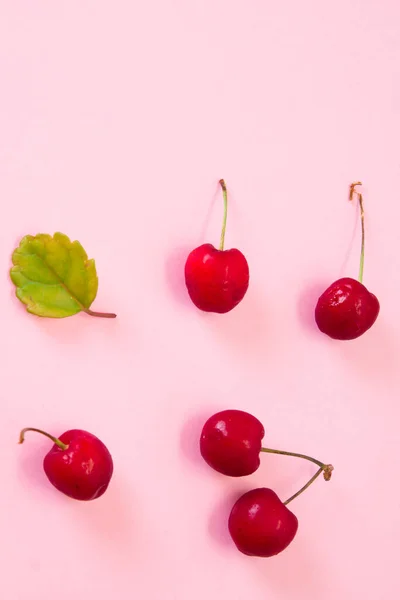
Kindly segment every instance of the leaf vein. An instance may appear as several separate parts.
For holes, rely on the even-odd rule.
[[[53,268],[49,265],[47,261],[38,254],[36,253],[26,253],[22,253],[26,256],[34,256],[38,258],[44,265],[54,276],[58,280],[59,284],[43,284],[40,282],[35,282],[44,285],[61,285],[63,288],[78,305],[82,311],[86,312],[87,308],[80,302],[63,281]],[[34,282],[35,281],[28,277],[26,278]],[[69,257],[70,258],[69,250],[67,249]],[[22,274],[26,277],[25,273]]]

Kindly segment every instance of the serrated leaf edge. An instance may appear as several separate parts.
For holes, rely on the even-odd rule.
[[[14,257],[23,243],[39,238],[55,239],[55,238],[60,236],[71,245],[77,244],[83,252],[85,257],[84,260],[85,268],[90,261],[97,272],[96,267],[95,259],[89,259],[86,251],[78,240],[71,241],[70,237],[60,232],[55,232],[53,236],[49,234],[39,233],[34,236],[29,234],[21,238],[18,247],[14,249],[11,259],[12,259],[13,266],[10,270],[10,276],[12,283],[16,286],[16,290],[15,294],[19,301],[22,301],[27,306],[27,310],[29,313],[29,305],[18,297],[17,291],[20,289],[14,282],[12,278],[12,273],[20,271],[19,265],[16,265]],[[57,279],[59,283],[74,301],[80,307],[80,311],[90,314],[90,308],[97,295],[98,292],[87,308],[78,300],[48,263],[43,258],[36,254],[35,254]],[[96,280],[98,275],[96,271]]]

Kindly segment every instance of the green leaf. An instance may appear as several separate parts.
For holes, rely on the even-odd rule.
[[[47,234],[29,235],[22,239],[18,248],[13,252],[12,259],[13,266],[10,272],[11,279],[16,287],[16,295],[20,301],[26,305],[28,312],[41,317],[62,318],[74,315],[82,311],[92,316],[114,318],[116,314],[91,312],[90,307],[96,297],[98,288],[98,279],[94,259],[89,259],[84,249],[78,241],[71,242],[67,236],[61,233],[56,233],[52,236]]]

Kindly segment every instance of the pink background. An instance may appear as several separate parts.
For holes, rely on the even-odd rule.
[[[146,2],[91,0],[4,0],[0,4],[0,194],[2,205],[0,248],[2,344],[1,493],[0,515],[2,579],[0,596],[6,600],[55,598],[139,600],[250,600],[385,600],[398,594],[399,495],[400,287],[399,226],[400,206],[400,12],[398,0],[274,0],[155,0]],[[226,519],[237,494],[259,485],[272,486],[283,499],[298,489],[314,471],[313,466],[285,457],[264,457],[259,473],[237,482],[217,475],[203,464],[196,449],[201,423],[216,410],[230,407],[248,410],[264,421],[267,445],[311,454],[336,466],[331,483],[320,480],[292,505],[301,526],[289,550],[271,560],[245,558],[235,550],[227,534]],[[97,263],[101,286],[94,308],[118,312],[118,320],[106,321],[80,316],[60,321],[32,318],[16,300],[8,275],[11,252],[24,234],[60,230],[80,241]],[[16,444],[19,430],[25,426],[43,427],[56,434],[74,426],[89,429],[109,446],[115,461],[115,476],[107,494],[99,502],[77,503],[52,490],[40,467],[48,442],[32,434],[23,447]],[[226,316],[200,314],[187,299],[181,272],[187,251],[204,241],[218,242],[223,206],[216,182],[225,177],[231,200],[226,242],[243,250],[250,264],[251,284],[243,304]],[[353,343],[334,342],[315,331],[312,309],[319,292],[341,274],[358,275],[359,233],[356,208],[346,201],[348,186],[355,178],[364,181],[367,235],[365,282],[381,301],[381,314],[372,331]]]

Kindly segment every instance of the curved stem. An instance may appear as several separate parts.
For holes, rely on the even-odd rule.
[[[283,503],[286,505],[290,503],[290,502],[296,498],[308,488],[319,476],[323,471],[323,467],[320,467],[319,469],[313,476],[304,486],[288,499]]]
[[[360,255],[359,276],[358,278],[361,284],[362,283],[363,277],[364,265],[365,243],[365,233],[364,214],[363,199],[362,194],[354,189],[359,186],[363,184],[360,182],[356,182],[350,185],[350,191],[349,198],[352,202],[354,195],[357,195],[360,209],[361,227],[361,251]]]
[[[112,313],[105,313],[89,310],[91,309],[87,309],[83,308],[82,310],[87,314],[94,317],[107,318],[116,318],[117,316],[116,314]]]
[[[303,459],[311,462],[317,465],[319,468],[318,470],[305,485],[287,500],[283,503],[286,505],[296,498],[301,494],[323,473],[325,481],[329,481],[331,477],[334,467],[330,464],[326,464],[314,458],[307,455],[296,453],[266,448],[262,447],[261,450],[262,452],[281,455],[294,457]]]
[[[39,433],[47,437],[48,438],[61,449],[63,450],[67,450],[68,449],[68,445],[63,443],[62,441],[48,433],[40,429],[27,427],[29,428],[24,428],[20,433],[19,440],[19,444],[23,443],[25,439],[25,433],[29,431]]]
[[[225,182],[222,178],[219,182],[219,183],[222,189],[224,202],[224,211],[222,228],[220,242],[219,250],[222,251],[224,250],[225,236],[227,219],[228,199],[227,194],[227,190]]]
[[[302,454],[284,451],[267,448],[262,447],[261,450],[262,452],[275,454],[295,457],[297,458],[301,458],[309,461],[315,464],[321,468],[325,467],[324,463],[316,459],[306,455]]]

